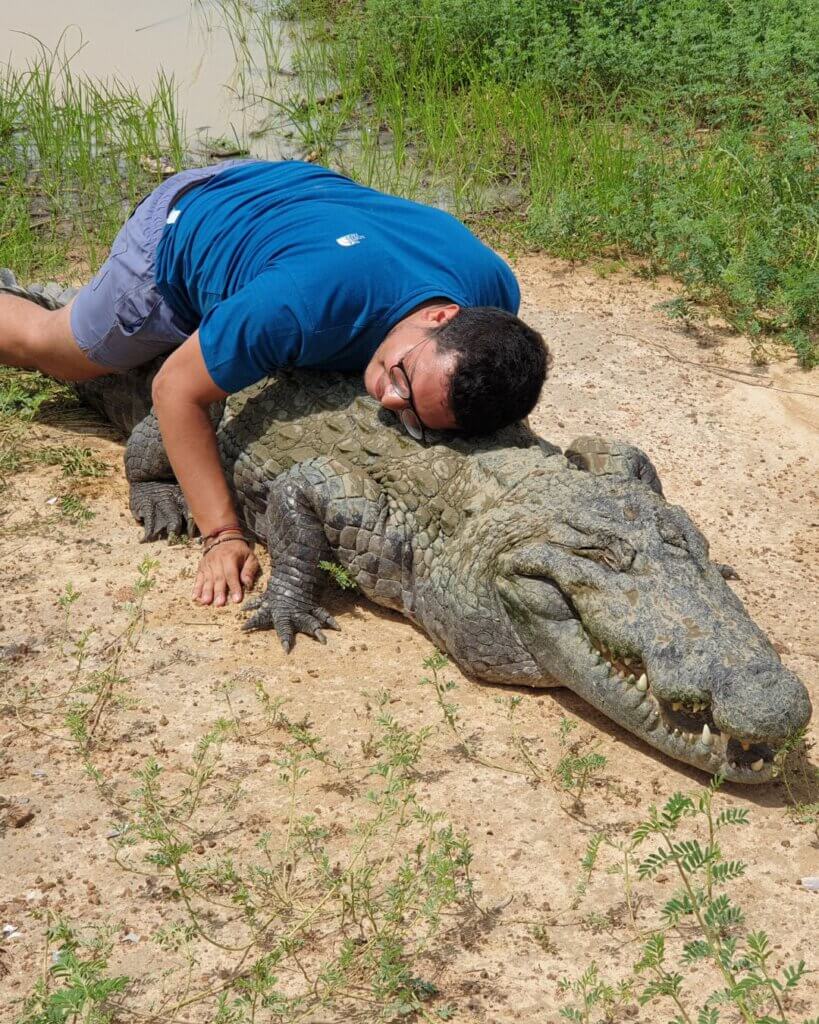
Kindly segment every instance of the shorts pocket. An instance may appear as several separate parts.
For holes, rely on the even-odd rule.
[[[163,299],[152,285],[144,285],[136,288],[118,298],[116,305],[116,320],[122,333],[127,336],[131,336],[142,330],[153,319]]]

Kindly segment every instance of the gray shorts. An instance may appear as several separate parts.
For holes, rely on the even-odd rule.
[[[233,160],[212,166],[181,171],[163,182],[140,203],[115,238],[108,257],[93,280],[76,295],[70,311],[71,331],[81,350],[92,361],[113,370],[126,370],[149,361],[178,347],[199,325],[181,323],[156,288],[155,273],[156,250],[170,209],[182,192],[227,168],[243,161]]]

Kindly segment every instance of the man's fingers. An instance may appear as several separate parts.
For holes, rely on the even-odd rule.
[[[242,597],[242,588],[236,563],[232,560],[227,562],[225,569],[225,576],[230,595],[232,600],[237,603],[241,601]]]
[[[213,582],[210,575],[205,575],[203,579],[199,597],[200,603],[204,605],[210,605],[213,599]]]
[[[260,565],[254,554],[251,552],[245,561],[241,575],[241,582],[246,587],[252,587],[260,570]]]
[[[215,552],[208,558],[203,557],[198,570],[193,591],[193,598],[203,605],[212,604],[218,607],[224,606],[230,598],[236,604],[243,599],[243,586],[251,588],[260,569],[260,565],[252,552],[230,550],[234,545],[226,545],[226,551]]]

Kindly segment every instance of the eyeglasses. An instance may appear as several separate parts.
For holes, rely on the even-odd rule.
[[[391,383],[398,395],[409,403],[409,408],[404,409],[399,413],[399,417],[408,434],[415,440],[426,443],[425,428],[415,407],[413,398],[410,378],[403,361],[416,349],[431,339],[426,338],[407,351],[402,359],[389,368],[388,374]]]

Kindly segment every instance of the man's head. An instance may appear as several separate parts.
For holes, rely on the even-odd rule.
[[[424,428],[437,430],[454,429],[468,434],[489,433],[528,415],[536,403],[546,375],[548,352],[541,336],[511,313],[490,307],[462,307],[444,300],[435,300],[415,310],[394,327],[376,351],[366,369],[363,379],[368,393],[386,408],[398,414],[412,406]],[[398,363],[411,387],[411,399],[395,384]]]

